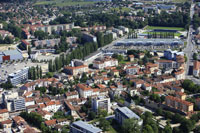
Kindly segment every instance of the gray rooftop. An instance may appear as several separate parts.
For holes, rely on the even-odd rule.
[[[122,114],[126,116],[126,117],[131,119],[132,118],[140,119],[140,117],[129,109],[130,108],[124,107],[121,107],[117,108]]]
[[[98,128],[93,126],[93,125],[87,123],[80,120],[81,121],[77,121],[72,124],[75,125],[87,130],[93,133],[97,133],[102,132],[102,130]]]
[[[17,50],[6,50],[8,51],[4,51],[2,52],[6,55],[11,55],[22,54]]]

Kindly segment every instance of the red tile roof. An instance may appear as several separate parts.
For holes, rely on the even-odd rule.
[[[53,120],[49,120],[45,121],[45,124],[48,126],[52,126],[56,124],[56,119],[51,119]]]

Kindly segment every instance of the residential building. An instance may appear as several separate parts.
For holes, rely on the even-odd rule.
[[[193,70],[193,76],[199,77],[200,73],[200,61],[194,61]]]
[[[5,103],[6,106],[9,112],[11,112],[22,111],[26,109],[25,104],[25,99],[21,97],[16,98],[8,99]]]
[[[87,65],[83,65],[79,66],[67,66],[64,68],[64,72],[69,75],[77,76],[78,74],[87,73],[89,70]]]
[[[178,98],[182,100],[186,100],[186,94],[183,92],[175,92],[175,96]]]
[[[50,85],[53,87],[62,88],[63,86],[64,85],[57,80],[59,79],[53,78],[48,78],[44,79],[40,79],[30,82],[27,83],[20,87],[22,88],[19,89],[29,91],[35,90],[35,87],[48,87]]]
[[[17,71],[14,73],[12,73],[8,75],[8,80],[9,78],[13,86],[15,86],[22,83],[26,82],[28,79],[28,73],[29,69],[30,68],[26,67],[22,69]]]
[[[77,100],[79,97],[79,95],[77,91],[73,91],[71,92],[67,92],[66,91],[65,96],[67,100],[76,98]]]
[[[74,27],[74,23],[69,23],[71,24],[64,24],[54,25],[50,25],[40,26],[36,27],[36,30],[40,30],[46,32],[50,34],[52,34],[53,31],[58,32],[62,31],[63,30],[69,31],[73,29]]]
[[[129,56],[129,61],[132,62],[134,61],[134,55],[129,55],[128,58]]]
[[[180,70],[179,70],[175,72],[174,73],[176,80],[181,80],[185,79],[185,71],[186,70],[182,69]]]
[[[42,109],[47,111],[50,112],[56,112],[61,109],[61,105],[60,101],[49,101],[51,102],[46,102],[44,107]]]
[[[112,34],[112,37],[114,40],[117,39],[117,33],[113,32],[110,30],[111,31],[106,31],[106,34]]]
[[[93,67],[97,69],[104,69],[106,67],[118,66],[118,60],[110,57],[105,56],[107,57],[99,58],[95,59],[93,62]]]
[[[56,124],[56,119],[51,119],[53,120],[48,120],[44,122],[46,126],[51,127],[51,128],[55,126]]]
[[[129,29],[128,28],[123,26],[119,26],[118,28],[124,32],[122,33],[129,33]]]
[[[139,67],[135,66],[129,66],[131,67],[127,67],[126,70],[126,74],[129,75],[137,75],[137,74],[139,71]]]
[[[123,36],[123,30],[117,29],[118,28],[113,28],[112,31],[113,32],[117,34],[119,36]]]
[[[4,104],[8,99],[16,98],[20,97],[19,96],[17,91],[5,91],[5,93],[4,91],[2,95],[3,101]]]
[[[10,31],[0,30],[0,34],[3,39],[8,36],[9,37],[15,37],[11,34],[13,33],[8,32]]]
[[[92,125],[82,121],[75,121],[77,122],[73,122],[70,126],[70,132],[73,133],[101,133],[104,132],[100,129],[96,127],[95,127]]]
[[[24,50],[28,50],[28,48],[30,45],[30,43],[25,40],[21,40],[21,45],[26,49]]]
[[[105,31],[106,30],[106,26],[101,25],[103,26],[98,25],[100,26],[95,26],[83,28],[80,29],[84,31],[90,31],[88,32],[93,31]]]
[[[165,99],[165,105],[166,105],[172,108],[176,109],[185,113],[193,112],[193,107],[194,107],[193,103],[187,102],[189,101],[182,100],[176,97],[170,96],[166,96]]]
[[[93,35],[86,32],[84,32],[82,37],[84,37],[82,38],[88,42],[97,42],[97,37]]]
[[[118,107],[115,111],[115,118],[118,123],[122,125],[125,119],[132,119],[133,118],[138,120],[138,124],[141,126],[143,124],[143,120],[136,114],[129,109],[130,108],[124,107]]]
[[[12,123],[13,122],[9,119],[8,119],[4,121],[1,121],[0,124],[3,128],[4,129],[11,129]],[[11,133],[11,130],[10,131]]]
[[[0,116],[0,122],[7,120],[8,120],[9,116],[9,113],[7,109],[0,109],[0,114],[1,118]]]
[[[184,56],[184,52],[173,51],[170,49],[166,50],[164,52],[164,57],[169,60],[176,60],[176,56],[179,55]]]
[[[160,65],[159,66],[159,69],[163,69],[167,70],[174,69],[181,69],[183,67],[184,63],[185,62],[181,63],[175,61],[169,60],[157,60],[156,64]]]
[[[85,84],[78,84],[77,87],[76,87],[79,93],[80,97],[87,98],[92,96],[96,96],[94,95],[98,96],[99,95],[99,91],[101,90],[97,89],[93,89]]]
[[[48,39],[46,40],[38,40],[34,42],[35,47],[39,49],[44,48],[54,48],[56,44],[58,46],[60,42],[60,39]]]
[[[148,83],[143,83],[142,86],[143,89],[150,92],[152,90],[152,86]]]
[[[150,73],[154,73],[156,69],[157,71],[159,68],[158,64],[150,63],[146,63],[146,67],[145,65],[146,70],[152,72]]]
[[[98,109],[105,110],[109,113],[111,113],[111,107],[110,98],[105,96],[98,96],[92,99],[92,109],[96,112],[98,112]]]

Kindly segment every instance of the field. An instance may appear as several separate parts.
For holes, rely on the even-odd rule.
[[[192,1],[190,0],[172,0],[173,2],[178,3],[183,3],[188,1]]]
[[[143,32],[143,34],[149,34],[147,33],[151,34],[155,33],[159,35],[161,33],[159,32]],[[179,36],[183,34],[179,33],[175,33],[174,35],[179,37]]]
[[[60,7],[64,6],[68,6],[83,5],[88,5],[96,3],[94,2],[87,1],[81,0],[41,0],[37,2],[36,1],[35,5],[49,5],[60,6]]]
[[[152,26],[148,26],[144,28],[146,29],[144,30],[148,30],[161,29],[172,30],[185,31],[185,29],[180,27],[166,27]]]
[[[120,8],[113,8],[111,9],[112,11],[121,12],[119,11],[124,12],[130,12],[131,10],[131,9],[124,7]]]

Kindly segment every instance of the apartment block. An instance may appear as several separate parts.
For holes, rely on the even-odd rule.
[[[9,112],[13,112],[25,110],[26,109],[25,104],[25,99],[21,97],[17,97],[19,98],[8,99],[5,103],[6,106]]]
[[[64,24],[54,25],[50,25],[40,26],[36,27],[36,30],[40,30],[46,32],[50,34],[52,34],[53,31],[58,32],[62,31],[63,30],[69,31],[73,29],[74,27],[74,23],[69,23],[71,24]]]
[[[135,66],[129,66],[131,67],[127,67],[126,70],[126,74],[129,75],[136,75],[139,71],[139,67]]]
[[[7,120],[8,120],[9,116],[9,113],[7,109],[0,109],[0,114],[1,118],[0,116],[0,122]]]
[[[122,125],[125,119],[132,119],[133,118],[138,120],[138,124],[141,126],[143,124],[143,120],[136,114],[129,109],[130,108],[124,107],[118,107],[115,111],[115,118],[118,123]]]
[[[15,86],[22,83],[26,82],[28,79],[28,72],[29,68],[27,67],[25,68],[24,68],[15,72],[16,73],[12,73],[8,75],[8,80],[9,78],[13,86]]]
[[[170,96],[166,96],[165,99],[165,105],[166,105],[173,108],[186,113],[193,112],[193,107],[194,107],[193,103],[187,102],[189,101],[182,100],[177,97]]]
[[[67,66],[64,68],[64,72],[69,75],[78,76],[76,75],[81,74],[85,72],[85,73],[89,71],[87,70],[89,70],[87,65],[80,65],[82,66],[77,66],[75,67],[71,66]]]
[[[99,58],[95,59],[93,62],[93,67],[97,69],[104,69],[106,67],[118,66],[118,60],[110,57],[105,56],[107,57]]]
[[[109,113],[111,113],[111,107],[110,98],[105,96],[99,96],[97,97],[92,99],[92,109],[96,112],[98,112],[98,109],[105,110]]]

